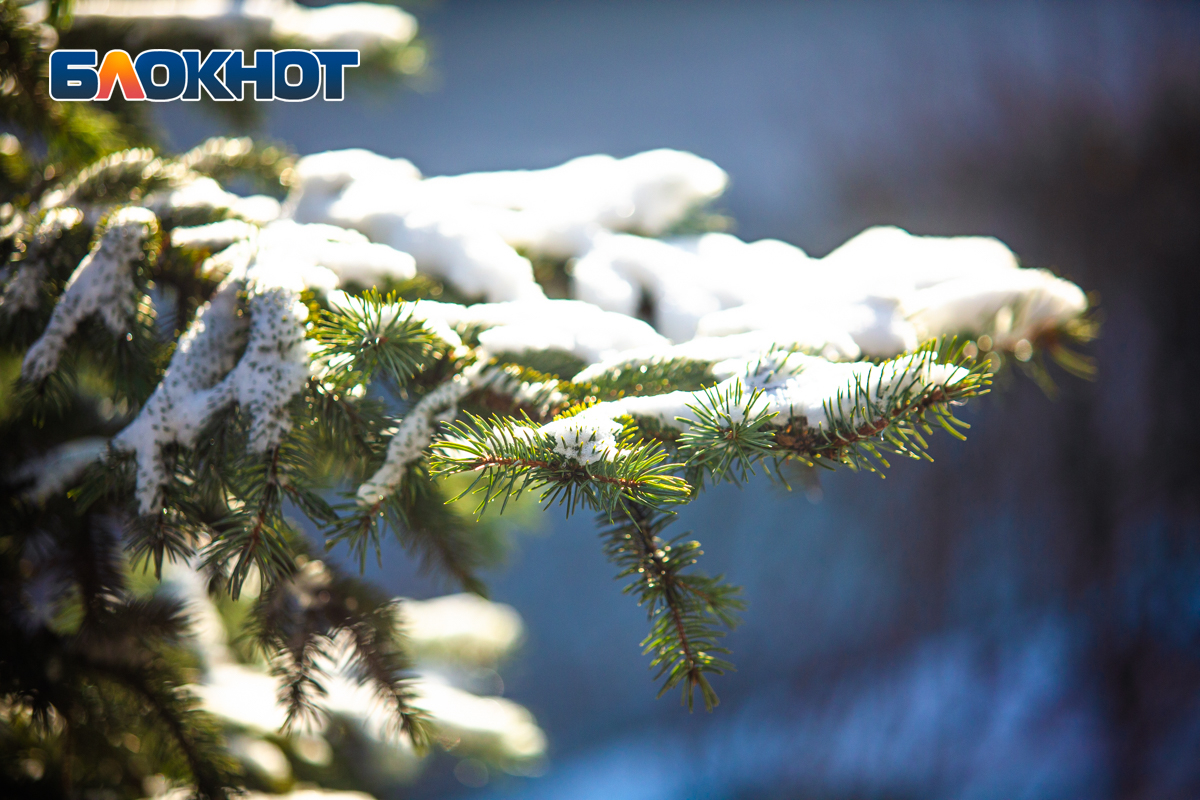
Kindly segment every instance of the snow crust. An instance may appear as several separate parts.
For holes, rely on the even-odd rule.
[[[96,315],[114,336],[123,336],[128,332],[136,306],[138,292],[134,282],[133,266],[142,257],[144,244],[157,231],[157,217],[145,208],[127,207],[114,213],[106,230],[92,250],[86,255],[70,278],[44,332],[27,352],[22,367],[22,378],[31,382],[41,381],[57,368],[59,360],[69,338],[86,318]]]

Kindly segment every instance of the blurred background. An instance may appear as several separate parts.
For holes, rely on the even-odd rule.
[[[352,83],[346,103],[271,104],[260,130],[302,153],[356,146],[411,160],[426,174],[547,166],[590,152],[623,156],[659,146],[690,150],[723,166],[733,181],[721,205],[743,239],[782,238],[820,256],[871,224],[896,224],[921,234],[985,234],[1000,237],[1029,265],[1050,267],[1097,295],[1104,321],[1093,384],[1061,375],[1054,398],[1022,375],[1006,375],[995,393],[965,411],[973,426],[968,444],[934,437],[935,464],[901,463],[886,478],[839,471],[789,493],[764,481],[710,491],[684,510],[681,525],[706,545],[705,567],[744,586],[751,610],[729,642],[739,671],[716,682],[723,702],[713,714],[688,714],[671,695],[658,701],[637,644],[645,632],[644,613],[619,593],[589,518],[524,518],[506,567],[488,576],[494,598],[515,606],[526,620],[526,646],[505,672],[505,694],[533,710],[552,743],[545,775],[458,781],[448,757],[394,797],[581,798],[1180,798],[1200,796],[1200,498],[1196,304],[1200,299],[1200,5],[1164,3],[573,3],[449,1],[414,7],[431,54],[427,73],[406,85]],[[183,149],[226,129],[226,123],[185,103],[155,108],[166,142]],[[396,547],[370,575],[392,593],[425,598],[446,590],[419,575]]]

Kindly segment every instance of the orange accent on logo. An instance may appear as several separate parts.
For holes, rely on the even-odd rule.
[[[119,83],[125,100],[145,100],[144,90],[136,73],[130,56],[125,50],[111,50],[106,55],[99,69],[99,91],[95,100],[106,101],[111,98],[115,83]]]

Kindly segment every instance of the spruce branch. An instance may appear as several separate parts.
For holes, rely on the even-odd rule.
[[[712,362],[693,358],[672,356],[633,360],[618,364],[602,371],[593,368],[585,371],[581,377],[576,377],[569,386],[573,396],[578,398],[593,397],[602,401],[616,400],[625,397],[646,396],[675,391],[698,391],[717,382],[712,372]]]
[[[310,378],[302,398],[303,421],[299,425],[308,432],[311,452],[327,454],[330,462],[321,472],[332,478],[347,474],[358,476],[366,471],[382,445],[384,438],[383,430],[394,421],[385,413],[385,405],[380,401],[370,397],[359,397],[341,387]]]
[[[717,483],[727,477],[742,484],[754,471],[754,464],[772,453],[775,433],[768,427],[778,415],[761,402],[763,391],[755,387],[747,393],[742,384],[738,383],[723,389],[716,387],[704,390],[700,402],[688,406],[695,418],[687,430],[676,440],[680,452],[687,460],[688,467],[707,471]]]
[[[79,207],[107,203],[119,203],[129,201],[148,179],[158,171],[161,161],[151,148],[132,148],[112,153],[93,162],[59,184],[43,198],[43,204],[54,207]]]
[[[632,429],[623,430],[615,450],[583,455],[598,445],[597,433],[582,431],[573,443],[555,440],[554,435],[540,430],[531,422],[497,417],[487,419],[469,414],[467,420],[449,424],[446,438],[434,444],[431,465],[434,476],[479,472],[475,481],[461,494],[476,493],[481,497],[475,513],[480,514],[489,503],[501,500],[501,513],[509,500],[527,491],[542,491],[540,501],[565,506],[568,515],[581,506],[612,515],[620,502],[656,507],[684,502],[690,497],[691,488],[683,479],[671,474],[679,465],[667,462],[667,455],[660,445],[633,439]],[[572,445],[583,449],[574,453]]]
[[[952,409],[967,399],[988,393],[992,378],[991,363],[988,359],[977,360],[968,348],[968,343],[950,339],[926,344],[909,360],[906,375],[884,387],[891,377],[887,370],[900,359],[882,363],[823,404],[828,425],[816,430],[808,428],[805,419],[792,421],[775,434],[775,442],[785,457],[796,457],[808,464],[830,467],[841,463],[853,469],[872,471],[890,466],[887,455],[929,460],[927,437],[933,434],[934,424],[960,440],[966,440],[962,431],[970,426],[955,416]],[[942,383],[925,383],[920,377],[932,368],[955,369],[955,379]]]
[[[362,614],[346,627],[353,644],[351,672],[361,684],[369,684],[374,687],[377,698],[390,710],[397,723],[397,732],[404,734],[420,753],[427,749],[431,740],[431,729],[428,715],[413,704],[416,698],[411,679],[411,661],[404,652],[396,616],[397,610],[393,603],[379,605]]]
[[[622,591],[635,596],[640,607],[645,605],[652,630],[642,642],[643,653],[652,656],[650,668],[657,668],[656,679],[664,681],[658,696],[680,685],[682,702],[691,710],[697,688],[709,712],[720,702],[707,677],[733,669],[732,664],[714,654],[729,653],[718,641],[739,622],[735,613],[746,608],[740,597],[740,588],[726,584],[720,575],[712,578],[687,571],[702,553],[698,542],[685,540],[687,533],[665,542],[658,534],[674,519],[672,514],[634,505],[623,505],[616,517],[598,517],[606,555],[621,569],[616,579],[633,578]]]
[[[68,173],[107,153],[126,146],[129,140],[139,138],[138,133],[111,114],[85,103],[58,103],[50,97],[47,65],[50,45],[41,26],[28,23],[21,3],[5,0],[0,5],[0,40],[7,45],[0,54],[0,79],[7,87],[0,97],[0,117],[27,136],[41,138],[46,156],[17,176],[12,197],[22,203],[39,194],[54,176]]]
[[[187,763],[198,796],[207,800],[227,800],[237,782],[236,768],[224,748],[224,742],[211,716],[197,709],[198,700],[175,679],[152,667],[135,668],[127,665],[107,664],[93,664],[90,669],[96,676],[109,679],[139,696],[151,712],[154,718],[167,732]]]
[[[228,525],[202,552],[202,568],[225,574],[229,595],[236,600],[252,570],[256,567],[264,585],[270,586],[294,571],[294,554],[288,542],[287,527],[282,517],[282,504],[285,480],[281,460],[282,445],[270,449],[257,467],[248,471],[245,482],[240,489],[241,507],[233,509]]]
[[[164,560],[174,563],[186,563],[194,554],[199,531],[195,525],[175,510],[164,508],[160,513],[134,517],[126,528],[126,547],[132,567],[142,566],[143,570],[147,569],[153,564],[155,579],[161,579]]]
[[[325,673],[320,661],[328,657],[330,627],[322,612],[328,601],[328,574],[322,562],[307,562],[291,579],[264,588],[256,601],[250,616],[250,624],[245,636],[255,645],[270,664],[271,673],[279,680],[278,701],[287,709],[283,729],[290,732],[304,725],[319,721],[324,715],[319,701],[328,694],[323,684]]]
[[[367,294],[333,310],[323,310],[313,334],[320,346],[317,358],[327,366],[327,374],[339,384],[358,385],[370,382],[377,373],[381,373],[402,388],[426,363],[434,348],[435,338],[419,319],[414,318],[411,310],[406,314],[398,313],[397,298],[393,293],[383,297],[373,288]]]
[[[250,636],[271,661],[273,673],[281,679],[280,700],[287,708],[285,730],[293,730],[306,721],[322,717],[321,699],[327,694],[322,682],[331,670],[341,669],[360,684],[373,686],[376,696],[391,711],[397,730],[407,735],[414,746],[422,750],[429,742],[427,715],[413,706],[411,662],[404,650],[393,602],[319,561],[301,557],[301,567],[292,577],[261,594],[253,609]]]

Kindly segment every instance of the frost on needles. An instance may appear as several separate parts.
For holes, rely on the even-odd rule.
[[[68,489],[76,498],[122,497],[131,504],[130,550],[161,571],[164,560],[196,558],[236,596],[252,575],[269,590],[296,575],[299,536],[284,513],[303,513],[333,547],[346,547],[363,563],[389,531],[421,562],[480,593],[481,542],[453,495],[474,493],[480,514],[533,490],[545,502],[596,513],[607,553],[650,620],[644,648],[665,690],[679,688],[689,708],[697,691],[708,708],[718,701],[708,677],[729,668],[719,641],[743,608],[738,589],[698,571],[699,544],[668,532],[675,510],[713,482],[747,480],[759,471],[784,481],[792,465],[880,470],[894,458],[927,458],[928,439],[938,428],[963,438],[954,407],[987,391],[994,371],[1009,362],[1046,381],[1045,354],[1079,374],[1090,364],[1067,346],[1093,334],[1083,290],[1045,270],[1026,268],[996,239],[921,237],[893,228],[872,228],[821,259],[780,241],[746,242],[716,229],[722,219],[708,210],[728,182],[719,166],[692,154],[662,149],[619,159],[590,155],[550,169],[425,178],[410,162],[357,150],[255,160],[245,140],[215,140],[174,159],[140,149],[114,154],[47,193],[14,224],[0,322],[25,348],[21,392],[46,404],[72,375],[77,350],[102,350],[122,379],[130,414],[105,449],[92,441],[64,453],[54,480],[31,489],[31,502]],[[217,180],[266,163],[283,200],[233,195]],[[404,691],[396,692],[396,710],[413,733],[421,724]],[[193,307],[171,300],[182,285],[198,298]]]

